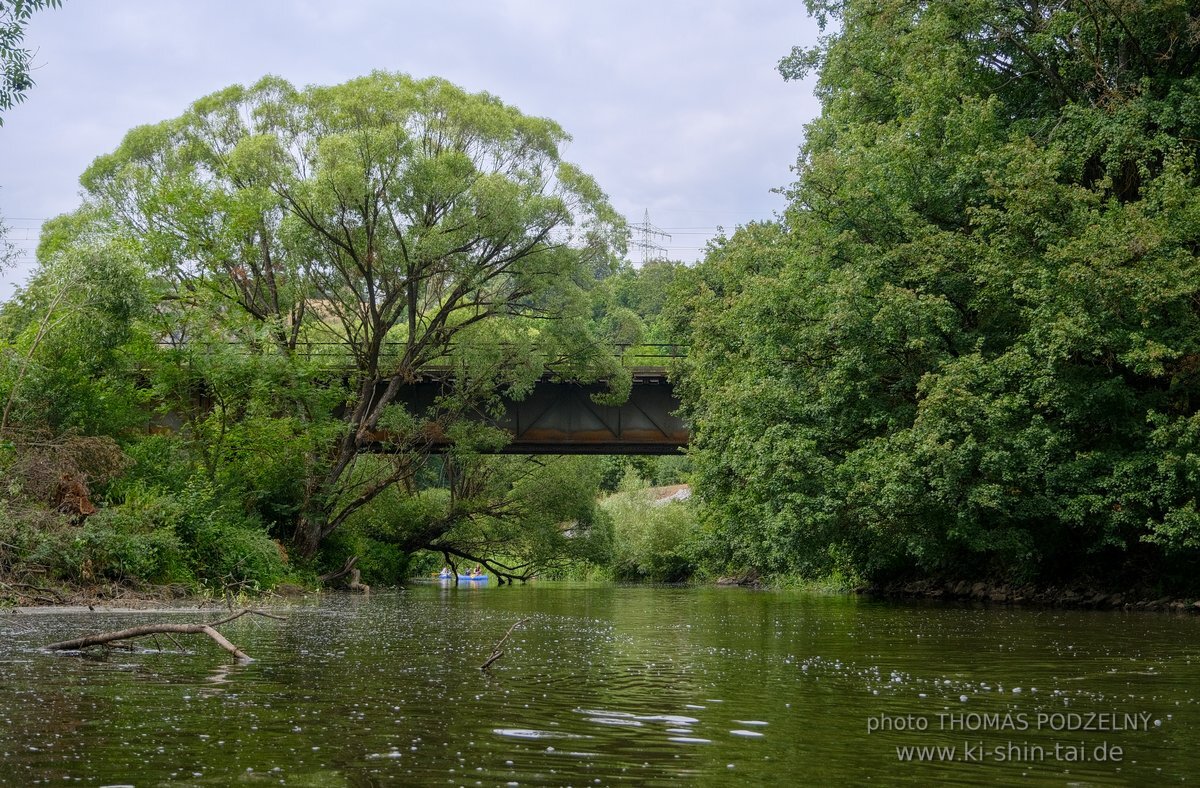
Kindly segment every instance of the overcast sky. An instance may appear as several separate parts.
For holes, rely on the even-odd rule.
[[[788,184],[805,123],[819,111],[809,83],[784,83],[774,66],[793,46],[814,44],[818,32],[798,0],[441,0],[437,2],[377,0],[66,0],[63,9],[37,12],[27,31],[25,44],[37,50],[36,86],[23,104],[7,113],[0,131],[0,214],[12,229],[9,239],[26,248],[16,268],[0,274],[0,300],[29,275],[40,221],[79,205],[78,177],[96,156],[114,149],[129,128],[178,116],[197,98],[234,83],[248,84],[271,72],[297,84],[335,84],[377,69],[444,77],[470,90],[491,92],[526,113],[553,118],[573,136],[565,156],[596,178],[618,210],[637,223],[648,210],[652,223],[672,234],[666,245],[672,259],[695,260],[718,225],[730,229],[751,220],[771,218],[784,204],[771,190]]]

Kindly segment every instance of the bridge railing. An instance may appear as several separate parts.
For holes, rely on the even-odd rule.
[[[688,353],[688,345],[669,343],[627,344],[621,343],[612,345],[613,352],[626,367],[664,367],[673,361],[685,357]]]
[[[620,359],[623,365],[629,367],[654,367],[667,366],[671,361],[687,357],[687,345],[675,343],[615,343],[606,346],[616,358]],[[303,341],[299,343],[298,352],[307,358],[337,355],[337,350],[346,348],[345,342],[324,341]],[[171,349],[184,349],[191,343],[185,340],[180,342],[168,340],[161,340],[156,343],[159,347]],[[245,342],[235,339],[230,339],[221,344],[240,349],[247,355],[253,355],[253,351]],[[404,342],[383,342],[384,354],[404,348]],[[513,343],[499,342],[494,345],[500,347],[512,346]],[[214,344],[204,341],[203,345]],[[454,350],[453,345],[448,350]],[[534,345],[533,350],[539,349]]]

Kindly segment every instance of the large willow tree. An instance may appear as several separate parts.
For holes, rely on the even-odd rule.
[[[845,571],[867,577],[992,575],[1052,582],[1074,576],[1105,583],[1156,582],[1156,574],[1187,567],[1200,547],[1200,76],[1200,16],[1194,4],[1168,0],[919,2],[915,0],[810,1],[810,10],[838,28],[813,50],[797,50],[781,64],[786,77],[817,69],[823,113],[808,129],[786,218],[779,227],[749,227],[712,252],[699,275],[687,385],[700,487],[714,507],[724,560],[778,570]]]
[[[552,120],[526,116],[488,94],[470,94],[442,80],[377,73],[336,86],[298,89],[278,78],[267,78],[252,87],[233,86],[198,101],[180,118],[132,130],[114,153],[99,158],[82,177],[91,208],[107,217],[110,231],[131,240],[166,287],[159,305],[164,337],[186,348],[189,342],[230,343],[243,352],[285,359],[323,357],[332,368],[326,382],[350,381],[329,439],[320,441],[310,402],[281,379],[277,407],[292,410],[313,436],[302,503],[296,516],[294,544],[310,556],[333,530],[396,483],[411,483],[430,440],[429,414],[407,414],[397,400],[404,387],[434,363],[456,369],[458,404],[494,395],[497,386],[527,387],[552,357],[586,354],[582,289],[611,266],[610,246],[623,240],[620,223],[593,180],[562,159],[560,148],[569,138]],[[367,455],[380,440],[391,441],[391,455]],[[442,410],[456,413],[452,396]]]

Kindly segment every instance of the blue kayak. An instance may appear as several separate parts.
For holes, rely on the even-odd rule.
[[[488,578],[487,574],[473,575],[459,574],[457,577],[460,582],[486,582]],[[450,580],[454,579],[454,575],[450,573],[443,573],[438,575],[438,580]]]

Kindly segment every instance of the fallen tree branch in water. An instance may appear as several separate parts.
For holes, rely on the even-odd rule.
[[[328,583],[343,577],[349,574],[350,578],[347,587],[351,590],[369,594],[370,590],[370,585],[361,582],[361,575],[360,570],[354,567],[358,560],[358,556],[351,556],[345,563],[342,568],[319,576],[318,580],[322,583]]]
[[[508,631],[493,647],[491,654],[484,664],[480,666],[480,670],[486,670],[505,653],[501,648],[518,626],[528,622],[529,618],[525,618],[518,621],[513,624]]]
[[[355,555],[348,558],[341,569],[336,570],[323,574],[318,577],[318,581],[322,583],[327,583],[340,578],[351,572],[358,560],[358,556]]]
[[[257,615],[280,621],[286,621],[283,617],[252,609],[244,609],[220,620],[201,624],[151,624],[115,631],[95,634],[43,646],[43,650],[52,651],[74,651],[157,634],[204,634],[240,661],[247,662],[252,660],[214,628],[249,614]]]

